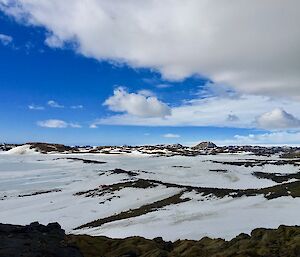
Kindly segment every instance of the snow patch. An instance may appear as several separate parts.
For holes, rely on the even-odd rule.
[[[30,149],[31,145],[26,144],[24,145],[18,146],[13,148],[6,152],[4,153],[7,154],[14,154],[18,155],[31,154],[38,154],[40,153],[35,150],[36,149]]]

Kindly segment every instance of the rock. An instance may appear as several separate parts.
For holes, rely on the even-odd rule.
[[[33,149],[37,150],[39,152],[44,153],[55,152],[59,152],[59,153],[71,151],[72,152],[76,152],[79,150],[76,148],[72,147],[61,144],[42,143],[40,142],[29,142],[28,145],[30,145],[30,148]]]
[[[206,141],[202,142],[193,147],[192,148],[196,150],[201,150],[212,149],[217,147],[217,145],[210,141]]]
[[[292,257],[300,257],[300,226],[285,226],[281,225],[278,229],[269,229],[259,228],[252,231],[251,235],[241,234],[229,241],[221,239],[213,239],[205,237],[198,241],[194,240],[178,240],[175,242],[166,242],[161,238],[147,239],[140,237],[132,237],[121,239],[113,239],[101,236],[73,235],[66,235],[58,223],[51,223],[45,226],[35,222],[27,226],[11,225],[0,224],[0,257],[70,257],[94,257],[98,256],[105,257],[197,257]]]
[[[228,242],[222,239],[213,239],[205,237],[198,241],[192,240],[178,240],[175,242],[166,242],[161,238],[156,238],[152,240],[146,239],[139,237],[133,237],[122,239],[112,239],[104,237],[94,237],[82,235],[70,235],[69,239],[78,246],[86,257],[98,256],[107,257],[123,256],[162,257],[242,257],[300,257],[300,227],[296,226],[281,226],[277,229],[266,229],[260,228],[253,231],[251,235],[241,234]]]
[[[58,223],[51,223],[46,226],[42,225],[37,222],[34,222],[29,225],[25,226],[11,225],[4,224],[0,224],[0,256],[7,257],[18,257],[22,256],[31,257],[83,257],[79,249],[75,246],[70,244],[66,244],[65,237],[65,233]]]

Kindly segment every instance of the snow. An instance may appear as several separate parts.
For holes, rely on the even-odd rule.
[[[290,197],[283,197],[269,201],[262,196],[235,198],[228,197],[221,199],[207,199],[203,201],[199,201],[200,196],[195,196],[192,201],[170,206],[158,212],[154,212],[138,217],[109,223],[104,225],[99,228],[95,228],[79,231],[93,235],[103,235],[115,238],[120,238],[137,235],[149,238],[161,237],[165,240],[189,239],[198,240],[205,236],[217,238],[231,239],[242,232],[248,234],[254,229],[259,227],[270,228],[275,228],[282,224],[289,225],[299,224],[300,199],[294,199]]]
[[[266,179],[259,179],[252,175],[253,171],[289,173],[299,172],[299,166],[285,165],[278,166],[270,164],[263,166],[249,167],[219,164],[211,161],[233,161],[255,159],[277,160],[279,157],[254,157],[246,154],[242,155],[225,154],[209,156],[186,157],[182,156],[166,157],[155,157],[138,153],[117,155],[93,154],[37,154],[27,146],[11,149],[8,154],[0,153],[0,223],[26,224],[36,221],[46,224],[50,222],[59,222],[67,232],[120,237],[138,235],[150,238],[161,236],[166,240],[175,240],[179,238],[198,239],[204,236],[219,237],[229,239],[242,232],[248,233],[256,227],[276,227],[281,224],[292,225],[299,225],[300,198],[285,197],[269,200],[260,195],[249,197],[233,198],[229,196],[222,199],[210,196],[204,196],[195,192],[184,193],[183,197],[190,197],[190,201],[174,205],[170,205],[158,210],[138,217],[107,223],[100,227],[73,230],[80,225],[163,199],[179,193],[183,189],[174,187],[167,187],[161,184],[155,187],[145,188],[124,188],[109,194],[93,197],[87,197],[83,195],[74,195],[78,192],[99,188],[99,186],[124,182],[130,179],[149,179],[183,185],[202,187],[235,188],[258,188],[276,185],[274,181]],[[109,171],[118,168],[137,172],[139,176],[132,178],[125,174],[113,174]],[[65,159],[67,157],[74,157],[107,162],[103,164],[84,164],[83,162]],[[53,192],[22,197],[18,196],[48,190],[57,190]],[[210,171],[214,169],[226,169],[227,173]]]
[[[38,152],[34,149],[30,149],[31,145],[29,145],[25,144],[25,145],[18,146],[13,148],[8,151],[3,153],[4,154],[15,154],[19,155],[28,154],[38,154]]]

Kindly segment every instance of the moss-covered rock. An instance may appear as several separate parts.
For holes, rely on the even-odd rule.
[[[133,257],[137,256],[146,257],[300,257],[300,227],[296,226],[281,226],[277,229],[265,229],[261,228],[253,230],[251,235],[241,234],[229,241],[221,239],[213,239],[205,237],[198,241],[190,240],[179,240],[175,242],[165,242],[161,239],[155,239],[151,240],[138,237],[132,237],[124,239],[111,239],[104,237],[96,237],[76,235],[70,235],[66,238],[73,244],[76,244],[85,257],[99,256],[104,257]]]
[[[251,235],[241,234],[229,241],[221,239],[213,239],[205,237],[198,241],[194,240],[178,240],[175,242],[166,242],[161,238],[147,239],[140,237],[131,237],[123,239],[113,239],[101,236],[96,237],[85,235],[66,235],[57,223],[51,224],[44,226],[37,223],[34,223],[27,226],[9,225],[0,224],[0,257],[18,257],[22,256],[31,257],[134,257],[300,257],[300,226],[281,226],[277,229],[267,229],[259,228],[252,231]]]

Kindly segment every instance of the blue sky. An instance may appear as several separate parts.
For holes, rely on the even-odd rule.
[[[112,45],[108,52],[103,54],[101,49],[110,48],[109,42],[99,49],[95,38],[96,45],[86,45],[84,38],[80,39],[81,34],[69,38],[57,31],[44,21],[31,21],[11,11],[9,1],[0,0],[0,97],[0,141],[20,143],[31,141],[44,141],[71,144],[79,144],[106,145],[172,143],[194,144],[202,140],[212,140],[222,144],[236,143],[241,144],[255,143],[260,144],[300,144],[300,137],[298,131],[300,114],[298,100],[288,95],[283,98],[276,93],[263,91],[259,87],[255,92],[241,87],[243,83],[235,84],[234,80],[221,80],[212,72],[207,72],[205,68],[194,71],[188,61],[185,66],[178,66],[177,60],[170,59],[168,55],[158,62],[135,53],[140,49],[126,49],[126,53],[131,51],[138,57],[133,57],[122,54],[115,56],[111,53],[123,52],[122,45]],[[23,12],[34,18],[35,12],[21,6]],[[33,1],[37,8],[41,8],[37,2]],[[187,61],[183,59],[180,64]]]

